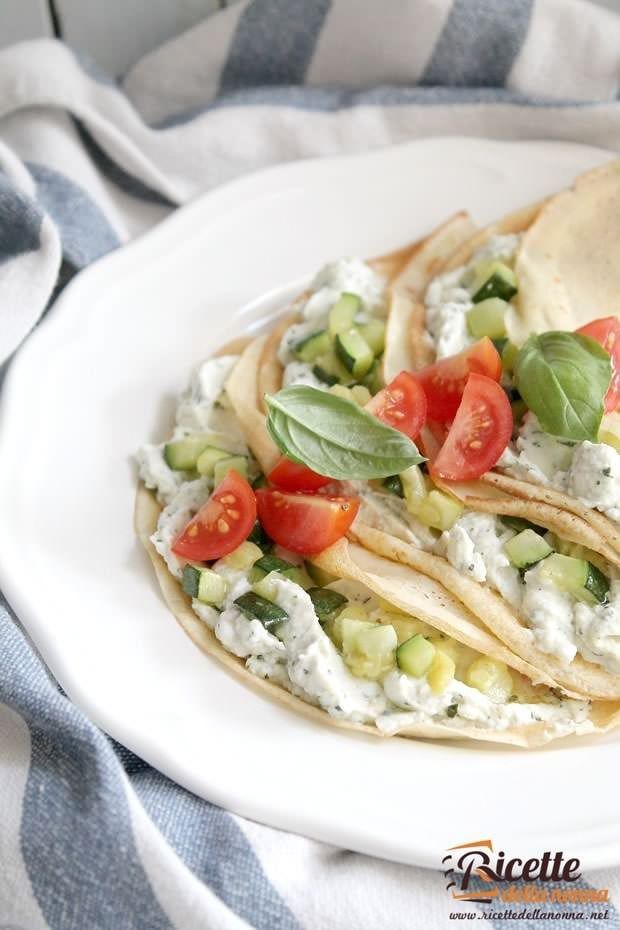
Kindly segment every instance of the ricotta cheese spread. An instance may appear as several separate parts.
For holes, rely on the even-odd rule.
[[[457,354],[476,341],[469,333],[467,325],[467,313],[473,306],[469,286],[474,268],[480,262],[498,260],[510,262],[514,259],[520,240],[518,235],[492,236],[485,245],[476,251],[468,264],[438,276],[430,283],[425,296],[426,314],[426,329],[435,350],[437,359]]]
[[[543,431],[536,416],[529,411],[524,418],[516,441],[500,458],[497,466],[513,477],[560,490],[578,499],[587,507],[598,510],[614,521],[620,522],[620,454],[610,445],[603,443],[581,442],[554,437]]]
[[[524,572],[522,580],[518,569],[511,564],[504,551],[504,544],[516,534],[495,515],[469,512],[458,519],[451,529],[443,533],[437,548],[458,571],[481,583],[486,582],[518,610],[530,629],[536,646],[542,651],[556,656],[568,665],[577,654],[615,674],[620,673],[620,581],[612,580],[608,603],[592,605],[577,600],[570,592],[561,590],[544,572],[544,561]]]
[[[239,425],[226,395],[225,384],[239,356],[229,355],[209,359],[200,365],[193,375],[188,389],[181,395],[176,414],[176,425],[169,441],[180,440],[197,433],[213,433],[213,444],[224,448],[231,453],[249,456],[249,452]],[[137,454],[139,476],[147,488],[155,490],[160,503],[166,505],[170,503],[181,488],[188,480],[188,474],[170,468],[165,459],[164,451],[166,443],[142,445]]]
[[[355,319],[355,323],[365,323],[372,317],[385,316],[385,280],[367,264],[358,258],[344,258],[326,265],[316,276],[311,285],[312,292],[300,310],[301,320],[291,325],[283,334],[278,351],[278,359],[284,367],[283,385],[304,384],[324,390],[329,386],[313,374],[313,366],[299,361],[295,355],[295,348],[302,340],[327,327],[330,310],[344,293],[356,294],[361,300],[361,307]]]

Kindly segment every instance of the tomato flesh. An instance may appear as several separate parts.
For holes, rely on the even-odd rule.
[[[588,336],[598,342],[610,355],[612,371],[611,381],[604,400],[605,412],[615,411],[620,405],[620,321],[615,315],[596,320],[576,330],[577,333]]]
[[[279,489],[289,491],[315,491],[330,483],[332,479],[318,474],[303,464],[299,464],[283,456],[267,476],[268,481]]]
[[[455,481],[463,481],[479,478],[496,464],[510,440],[513,426],[512,412],[506,393],[496,381],[486,376],[474,373],[469,376],[459,407],[444,444],[436,458],[428,467],[432,475]]]
[[[426,394],[428,419],[440,422],[448,422],[454,419],[469,377],[473,373],[481,374],[495,381],[499,381],[502,371],[501,358],[492,342],[487,336],[457,355],[443,359],[415,373]]]
[[[427,410],[427,401],[424,389],[415,376],[403,370],[390,384],[376,394],[366,406],[366,410],[388,425],[404,433],[413,440],[417,438],[426,420]]]
[[[440,450],[444,443],[448,433],[448,428],[446,424],[428,420],[423,427],[420,433],[419,440],[419,447],[425,457],[431,462],[435,460]]]
[[[359,501],[355,498],[344,496],[329,496],[322,494],[287,493],[274,488],[261,488],[256,491],[258,515],[262,526],[270,538],[288,550],[304,554],[316,553],[326,549],[346,534],[358,511]]]
[[[214,490],[209,498],[173,542],[172,551],[177,555],[191,561],[208,561],[220,558],[233,551],[248,537],[255,523],[257,510],[254,492],[248,482],[236,471],[230,470]]]

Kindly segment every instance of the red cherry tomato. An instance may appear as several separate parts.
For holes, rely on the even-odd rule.
[[[305,554],[317,553],[328,547],[345,535],[356,515],[359,507],[359,500],[351,497],[286,493],[276,489],[260,488],[256,493],[259,520],[268,536],[280,545],[289,550]]]
[[[404,433],[412,439],[416,439],[426,419],[427,402],[423,387],[410,372],[402,371],[390,384],[376,394],[366,406],[367,410],[388,425]]]
[[[234,470],[230,470],[214,490],[209,498],[174,541],[171,549],[175,554],[192,561],[204,561],[218,559],[233,551],[248,537],[255,523],[257,510],[254,492],[246,480]]]
[[[576,330],[577,333],[588,336],[598,342],[610,355],[612,371],[612,375],[609,387],[606,394],[604,403],[606,412],[615,411],[620,405],[620,321],[615,315],[596,320]]]
[[[427,415],[429,419],[441,422],[448,422],[454,419],[469,376],[473,373],[481,374],[495,381],[499,381],[502,371],[501,358],[489,337],[485,337],[457,355],[443,359],[417,372],[416,376],[422,385],[427,396]]]
[[[318,474],[306,466],[295,462],[283,456],[267,476],[269,482],[282,490],[291,491],[315,491],[330,483],[332,479]]]
[[[469,376],[455,419],[449,430],[447,438],[436,459],[428,466],[431,474],[448,480],[463,481],[478,478],[494,466],[503,452],[511,437],[513,423],[511,407],[506,394],[497,382],[488,377],[474,373]]]
[[[435,460],[448,434],[448,426],[442,423],[438,423],[434,421],[428,420],[423,427],[420,433],[418,445],[425,457],[431,462]]]

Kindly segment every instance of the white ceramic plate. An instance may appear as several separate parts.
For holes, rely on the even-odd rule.
[[[620,747],[613,737],[529,752],[489,747],[375,739],[315,724],[256,695],[196,649],[164,607],[147,558],[131,532],[136,475],[131,455],[144,440],[165,437],[176,395],[186,384],[192,365],[228,339],[250,329],[325,261],[343,254],[375,255],[414,239],[459,208],[467,207],[481,224],[566,185],[579,172],[610,157],[603,151],[565,144],[509,143],[443,138],[355,157],[300,163],[271,170],[228,185],[185,208],[141,240],[101,261],[76,279],[15,359],[3,391],[0,427],[0,584],[65,691],[108,733],[187,788],[242,815],[335,844],[400,861],[438,867],[445,847],[486,835],[514,854],[563,849],[590,867],[620,863],[620,794],[616,786]]]

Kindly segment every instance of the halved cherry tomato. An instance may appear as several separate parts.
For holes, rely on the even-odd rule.
[[[615,315],[596,320],[576,330],[577,333],[588,336],[598,342],[609,354],[611,359],[612,375],[609,387],[606,394],[604,403],[606,412],[615,411],[620,405],[620,321]]]
[[[461,481],[478,478],[495,465],[509,442],[513,426],[512,412],[508,398],[501,386],[491,378],[474,373],[469,376],[455,419],[448,433],[446,440],[437,457],[429,466],[431,474],[450,480]]]
[[[448,425],[427,420],[420,433],[418,444],[420,449],[425,457],[431,462],[435,460],[448,434]]]
[[[427,415],[429,419],[441,422],[448,422],[454,419],[469,376],[472,372],[480,374],[499,382],[502,370],[501,358],[489,337],[485,337],[457,355],[443,359],[417,372],[416,377],[423,386],[427,399]]]
[[[359,500],[352,497],[286,493],[276,489],[260,488],[256,492],[259,519],[268,536],[281,546],[292,551],[306,554],[317,553],[328,547],[345,535],[356,515],[359,507]]]
[[[427,407],[426,395],[422,386],[410,372],[402,371],[392,382],[374,396],[366,405],[366,410],[388,425],[404,433],[412,439],[416,439],[426,419]]]
[[[174,541],[171,549],[175,554],[192,561],[201,561],[218,559],[233,551],[248,537],[255,523],[257,510],[254,492],[246,480],[234,470],[230,470],[214,490],[209,498]]]
[[[330,483],[333,479],[320,475],[304,465],[296,463],[283,455],[267,477],[269,482],[282,490],[291,491],[315,491]]]

